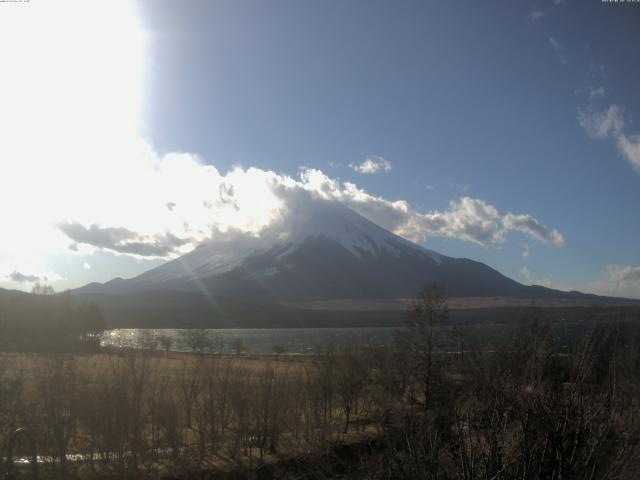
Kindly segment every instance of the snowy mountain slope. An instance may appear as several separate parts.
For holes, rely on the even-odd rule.
[[[412,243],[378,226],[341,204],[333,202],[318,201],[313,204],[290,212],[288,216],[264,231],[258,236],[242,235],[235,233],[219,234],[215,240],[200,246],[188,254],[149,271],[130,281],[128,285],[119,285],[120,288],[187,281],[225,274],[240,268],[246,269],[248,265],[264,264],[263,271],[257,270],[251,273],[254,277],[277,275],[278,271],[276,267],[286,265],[286,258],[312,241],[320,239],[328,240],[345,250],[352,256],[359,259],[384,256],[403,257],[408,255],[429,257],[438,265],[443,258],[434,252]]]
[[[563,292],[525,286],[506,277],[484,264],[470,260],[447,257],[410,242],[378,226],[340,203],[320,200],[313,200],[296,206],[256,236],[234,232],[219,234],[211,241],[180,257],[132,279],[113,281],[103,285],[92,284],[76,291],[80,293],[128,293],[151,290],[197,292],[210,297],[265,304],[347,298],[411,298],[426,285],[439,284],[446,288],[450,296],[496,296],[546,298],[567,295]]]

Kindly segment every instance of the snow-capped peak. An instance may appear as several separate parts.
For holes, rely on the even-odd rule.
[[[302,244],[310,238],[325,238],[336,242],[356,256],[361,256],[366,253],[373,255],[378,255],[383,251],[392,254],[404,253],[409,249],[428,253],[437,263],[441,261],[440,255],[404,239],[386,230],[363,217],[345,205],[332,201],[317,200],[307,204],[302,208],[296,208],[291,212],[289,225],[283,230],[288,232],[287,241],[294,247]]]
[[[270,252],[279,260],[297,249],[311,239],[327,239],[337,243],[352,254],[358,257],[365,255],[376,256],[383,254],[399,256],[410,253],[428,254],[438,265],[442,260],[439,254],[408,241],[388,231],[368,220],[344,205],[334,201],[328,201],[315,199],[292,207],[280,218],[257,235],[251,235],[234,231],[219,234],[208,243],[201,245],[191,252],[146,273],[136,279],[143,281],[161,282],[190,277],[200,278],[224,273],[242,265],[247,258]]]

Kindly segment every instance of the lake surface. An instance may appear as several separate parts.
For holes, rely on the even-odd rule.
[[[164,349],[159,339],[163,337],[171,338],[170,350],[186,352],[193,350],[191,334],[202,335],[208,340],[202,350],[218,352],[220,344],[224,345],[223,352],[234,353],[234,343],[242,341],[248,353],[274,353],[275,347],[280,346],[287,353],[311,353],[332,343],[337,347],[349,345],[364,347],[392,346],[396,338],[397,327],[354,327],[352,328],[284,328],[262,329],[209,329],[199,330],[177,329],[116,329],[105,332],[101,344],[105,346]],[[462,341],[468,347],[485,348],[489,345],[495,345],[509,341],[515,329],[515,324],[482,324],[484,325],[446,326],[441,330],[442,347],[448,350],[458,350]],[[554,338],[564,337],[565,324],[556,324],[552,328]]]
[[[315,351],[319,348],[332,343],[339,347],[345,345],[370,346],[387,346],[394,342],[396,327],[372,327],[360,328],[287,328],[265,329],[209,329],[198,331],[206,336],[210,343],[215,343],[218,339],[222,340],[225,352],[232,352],[234,343],[241,339],[246,346],[249,353],[273,353],[276,346],[282,346],[287,353],[309,353]],[[146,348],[163,348],[157,341],[163,336],[169,336],[172,340],[171,351],[192,351],[189,336],[195,331],[178,329],[117,329],[105,332],[101,344],[107,346]],[[212,348],[204,348],[205,352]]]

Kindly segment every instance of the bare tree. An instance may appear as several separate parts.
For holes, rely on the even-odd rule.
[[[272,346],[272,351],[276,354],[275,358],[276,362],[279,358],[281,354],[282,356],[287,350],[285,346],[280,344],[279,344]]]
[[[369,379],[369,366],[366,359],[361,351],[352,346],[343,350],[337,359],[336,378],[336,391],[341,401],[341,405],[344,415],[344,433],[348,432],[352,414],[358,415],[358,409],[363,391]]]
[[[41,445],[52,445],[53,453],[58,462],[60,478],[67,478],[68,472],[67,454],[71,440],[75,434],[79,401],[77,393],[78,383],[78,374],[76,364],[73,357],[65,355],[54,355],[34,360],[35,388],[40,400],[41,430],[43,437]]]
[[[160,345],[164,350],[165,351],[165,355],[168,356],[170,351],[174,344],[174,339],[171,335],[167,334],[162,334],[157,337],[157,338]]]
[[[30,293],[37,295],[53,295],[55,294],[55,290],[50,285],[46,284],[41,284],[37,281],[32,288]]]
[[[445,291],[440,287],[431,287],[422,291],[411,304],[408,309],[408,317],[405,325],[405,329],[398,332],[400,348],[404,349],[408,355],[407,359],[415,376],[416,384],[420,386],[425,408],[428,406],[432,393],[434,376],[433,361],[435,348],[441,334],[441,326],[448,318],[448,305]]]
[[[209,345],[212,353],[218,355],[222,355],[224,351],[225,345],[225,340],[223,336],[219,333],[215,333],[210,337],[209,341]]]
[[[183,344],[192,350],[192,353],[203,353],[210,345],[207,329],[187,329],[181,331],[180,336]]]
[[[236,356],[240,356],[248,350],[248,347],[244,339],[238,337],[233,340],[231,345],[233,350],[236,355]]]

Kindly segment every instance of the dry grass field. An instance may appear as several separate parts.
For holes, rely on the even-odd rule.
[[[223,473],[241,478],[329,478],[348,474],[348,478],[473,480],[518,478],[523,480],[603,478],[635,479],[640,471],[638,448],[640,441],[640,335],[634,323],[594,324],[564,352],[555,351],[551,326],[536,316],[536,311],[508,338],[489,349],[473,350],[470,338],[464,351],[439,353],[438,347],[447,343],[442,322],[448,312],[442,299],[426,297],[412,310],[411,321],[395,346],[386,348],[328,347],[311,355],[221,355],[113,348],[90,354],[38,353],[1,353],[0,361],[0,443],[17,427],[26,427],[34,437],[40,457],[40,478],[222,478]]]

